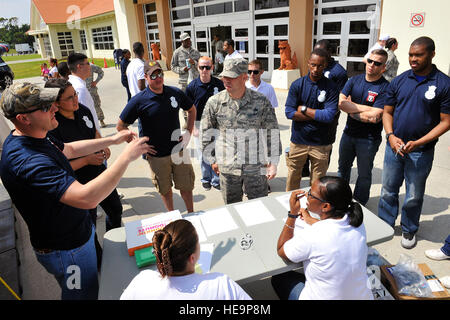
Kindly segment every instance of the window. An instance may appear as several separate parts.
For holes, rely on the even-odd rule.
[[[225,2],[227,3],[223,3],[206,6],[207,14],[207,15],[211,15],[228,13],[232,12],[232,3],[230,2]]]
[[[52,51],[50,40],[48,35],[44,35],[43,38],[44,47],[45,53],[47,57],[51,57],[53,56]]]
[[[80,34],[81,46],[82,50],[87,50],[87,48],[86,35],[84,30],[80,30]]]
[[[256,10],[269,9],[283,7],[289,7],[289,0],[255,0],[255,8]]]
[[[236,0],[238,1],[234,1],[235,12],[248,11],[249,9],[249,0]]]
[[[172,20],[187,19],[191,18],[190,17],[190,9],[183,9],[179,10],[173,10],[172,13]]]
[[[58,41],[62,57],[66,57],[70,55],[69,54],[74,52],[74,50],[71,32],[59,32],[57,33]]]
[[[110,26],[105,26],[107,27],[96,28],[92,29],[92,32],[93,42],[95,50],[113,50],[114,48],[114,42],[113,38],[112,27]]]

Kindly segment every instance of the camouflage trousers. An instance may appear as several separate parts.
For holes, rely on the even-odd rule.
[[[224,200],[225,204],[235,203],[242,201],[244,190],[247,195],[248,199],[253,199],[266,196],[268,195],[268,186],[267,179],[265,175],[255,174],[243,174],[239,176],[237,175],[226,174],[220,173],[220,184],[222,196]]]
[[[104,118],[104,114],[101,108],[101,102],[100,97],[99,97],[97,88],[89,90],[89,91],[94,102],[94,105],[97,115],[99,121],[103,121],[105,117]]]

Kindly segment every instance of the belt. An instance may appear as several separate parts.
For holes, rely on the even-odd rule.
[[[36,249],[34,248],[35,251],[40,254],[47,254],[52,252],[55,250],[49,249]]]

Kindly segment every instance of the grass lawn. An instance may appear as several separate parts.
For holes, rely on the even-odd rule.
[[[39,54],[27,54],[23,55],[7,56],[5,56],[3,54],[2,58],[5,62],[12,61],[27,60],[32,59],[36,59],[41,58],[41,55]]]
[[[45,62],[48,64],[48,60],[39,60],[41,61],[23,62],[25,63],[11,64],[9,65],[13,71],[15,75],[15,79],[19,79],[32,77],[36,77],[40,76],[41,72],[40,65]],[[95,64],[103,68],[104,64],[104,60],[100,58],[94,60],[94,64]],[[107,59],[107,67],[114,67],[114,59]],[[61,60],[57,62],[65,61],[66,60]],[[90,59],[89,62],[93,62]]]

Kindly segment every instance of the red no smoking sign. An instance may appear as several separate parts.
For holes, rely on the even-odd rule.
[[[420,13],[412,13],[411,16],[410,23],[410,27],[422,27],[424,26],[425,14],[424,12]]]

